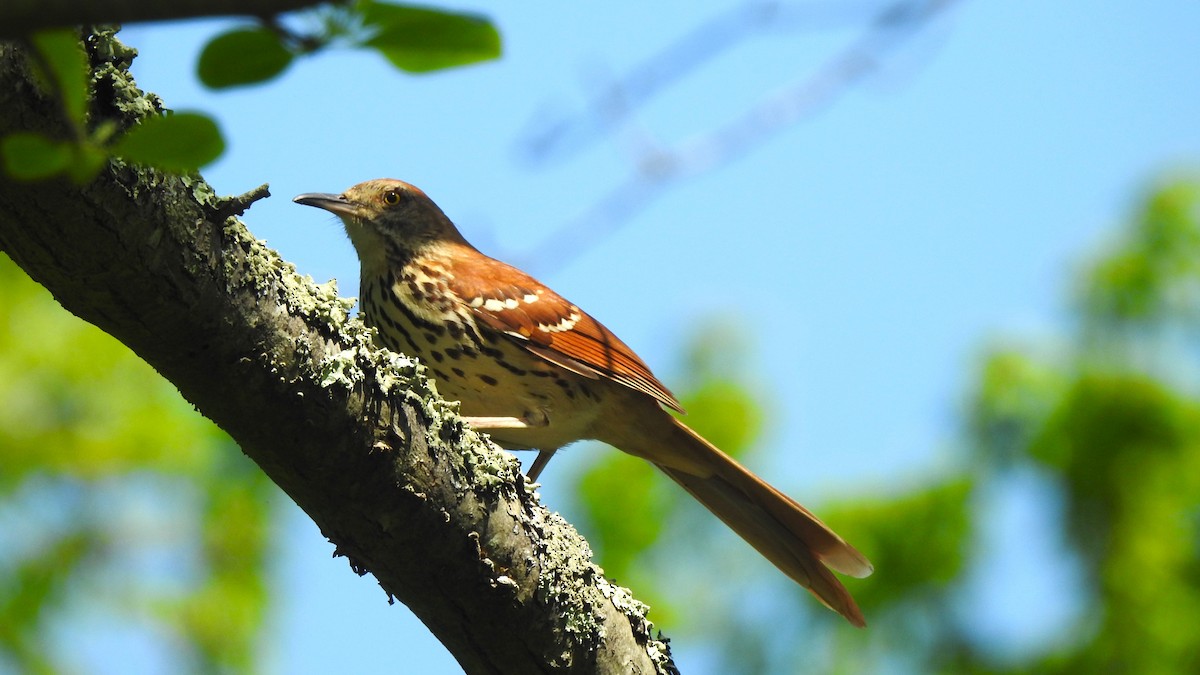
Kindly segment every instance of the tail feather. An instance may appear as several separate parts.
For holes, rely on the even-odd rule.
[[[697,472],[690,466],[686,469],[655,462],[657,466],[789,577],[809,590],[825,605],[842,615],[856,627],[865,627],[865,619],[850,594],[829,569],[854,577],[865,577],[874,570],[870,562],[805,508],[756,476],[675,418],[671,418],[679,433],[673,434],[677,443],[690,447],[675,449],[690,455],[693,464],[703,465],[708,470]]]

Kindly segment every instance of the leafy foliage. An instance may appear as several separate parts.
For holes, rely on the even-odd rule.
[[[69,168],[74,154],[74,145],[68,142],[51,139],[39,134],[20,131],[3,139],[3,144],[0,148],[8,174],[19,180],[40,180],[66,172]]]
[[[43,88],[60,102],[70,137],[63,139],[27,132],[12,134],[0,140],[0,155],[7,173],[18,180],[42,180],[65,174],[79,184],[89,182],[112,157],[178,172],[193,171],[213,161],[223,152],[224,142],[214,122],[206,116],[196,113],[171,114],[167,112],[147,118],[121,136],[114,138],[117,128],[110,122],[90,125],[88,112],[89,86],[87,58],[76,31],[65,29],[40,32],[32,38],[32,54],[39,69]]]
[[[824,519],[873,559],[877,572],[867,580],[848,582],[871,626],[858,633],[812,603],[768,566],[749,562],[750,549],[707,544],[723,539],[712,519],[690,519],[671,486],[635,461],[603,454],[582,476],[580,494],[601,564],[644,596],[651,588],[655,616],[676,634],[721,635],[719,673],[816,672],[1190,672],[1200,667],[1200,634],[1193,629],[1200,606],[1200,262],[1200,182],[1180,181],[1162,186],[1145,199],[1117,248],[1090,265],[1077,288],[1077,330],[1052,351],[1010,347],[996,350],[983,361],[968,407],[957,468],[907,490],[816,506]],[[979,496],[1032,471],[1051,484],[1064,505],[1057,529],[1082,573],[1083,611],[1055,630],[1059,639],[1036,650],[1001,651],[978,631],[969,586],[988,566],[984,539],[992,516]],[[714,402],[688,422],[717,421],[702,432],[739,452],[754,444],[761,415],[737,366],[721,370],[721,363],[738,363],[739,347],[726,339],[716,351],[686,365],[695,378],[687,387]],[[679,587],[703,590],[705,611],[683,614],[668,601]],[[737,591],[708,583],[736,567]],[[616,501],[635,506],[616,517],[609,506]],[[984,583],[1005,585],[1009,580],[986,576]],[[1013,540],[1002,545],[1018,550],[1027,543]]]
[[[7,258],[0,255],[0,297],[4,298],[4,322],[0,322],[0,545],[0,661],[23,673],[92,670],[61,643],[63,620],[82,614],[110,617],[108,631],[171,635],[178,662],[199,671],[252,669],[267,596],[265,576],[273,486],[218,429],[196,414],[156,372],[110,337],[66,313]]]
[[[494,26],[479,17],[417,7],[366,0],[360,4],[364,23],[371,35],[362,44],[378,51],[396,67],[409,72],[422,73],[475,63],[499,57],[501,48],[500,37]]]
[[[50,91],[58,91],[66,115],[69,120],[82,120],[85,115],[88,97],[87,83],[89,70],[87,60],[75,32],[68,30],[52,30],[39,33],[31,38],[39,59],[38,65],[42,66],[41,75],[45,88]]]
[[[1180,181],[1164,185],[1145,200],[1118,247],[1096,261],[1084,275],[1079,290],[1079,329],[1065,355],[1048,361],[1006,350],[988,360],[973,409],[972,437],[985,465],[1001,469],[1021,465],[1037,470],[1056,484],[1065,505],[1062,529],[1084,572],[1085,612],[1064,629],[1065,639],[1049,653],[1022,655],[1006,670],[1048,672],[1188,672],[1200,666],[1200,636],[1192,628],[1200,602],[1200,518],[1200,392],[1196,385],[1200,265],[1196,265],[1200,233],[1200,183]],[[970,663],[973,670],[994,667],[976,647],[960,654],[960,665]]]
[[[300,56],[338,45],[377,51],[398,69],[413,73],[424,73],[498,58],[501,52],[500,36],[493,24],[478,16],[371,0],[360,0],[357,4],[322,7],[306,13],[319,28],[313,33],[295,33],[276,17],[219,34],[205,46],[197,63],[197,77],[208,88],[221,89],[262,83],[280,75]],[[61,29],[39,32],[28,41],[44,90],[60,101],[64,120],[70,130],[70,138],[54,138],[34,133],[16,133],[0,139],[0,157],[6,174],[21,181],[43,180],[64,174],[80,184],[90,181],[112,157],[181,174],[199,169],[218,159],[226,145],[215,122],[205,114],[194,112],[152,116],[115,139],[116,129],[110,124],[89,125],[89,64],[76,30]]]
[[[294,55],[282,42],[278,33],[266,28],[255,27],[236,29],[222,34],[213,39],[204,47],[197,64],[197,76],[206,87],[217,89],[259,83],[272,79],[280,74],[293,62]]]
[[[180,112],[147,118],[120,138],[112,147],[113,153],[130,162],[152,166],[169,171],[185,172],[212,162],[220,156],[224,149],[224,142],[215,122],[207,116],[195,113]]]

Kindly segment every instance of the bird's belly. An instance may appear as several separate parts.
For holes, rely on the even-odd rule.
[[[471,417],[503,417],[521,419],[528,426],[519,429],[501,428],[490,429],[486,432],[500,445],[510,448],[555,449],[581,439],[593,437],[592,427],[599,412],[603,383],[580,376],[547,362],[504,338],[485,348],[487,352],[473,356],[461,355],[454,362],[444,356],[440,364],[432,355],[422,358],[431,370],[441,395],[448,400],[460,401],[460,415]]]
[[[429,370],[443,399],[461,402],[460,414],[467,417],[514,418],[526,422],[527,428],[495,428],[486,430],[499,445],[512,448],[556,449],[577,440],[595,437],[594,427],[610,382],[584,377],[531,353],[512,338],[497,332],[480,330],[469,318],[450,310],[438,317],[424,317],[396,294],[382,292],[384,284],[372,281],[362,289],[368,322],[376,327],[378,339],[386,347],[420,359]]]
[[[498,428],[484,430],[499,444],[508,448],[555,449],[581,439],[594,437],[593,427],[604,395],[604,382],[583,377],[545,361],[504,336],[489,334],[478,343],[465,343],[447,334],[390,321],[378,334],[385,346],[419,359],[426,365],[437,386],[438,393],[447,400],[460,402],[460,414],[466,417],[503,417],[523,420],[529,426],[520,429]]]

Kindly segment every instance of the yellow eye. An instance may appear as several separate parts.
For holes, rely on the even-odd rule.
[[[383,196],[383,201],[386,205],[393,206],[397,205],[401,200],[400,194],[395,191],[386,191]]]

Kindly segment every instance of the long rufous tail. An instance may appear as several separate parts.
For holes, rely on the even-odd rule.
[[[850,594],[829,569],[860,579],[871,574],[874,568],[868,560],[805,508],[761,479],[672,416],[677,432],[671,434],[676,444],[688,446],[675,449],[707,470],[696,472],[654,462],[657,466],[765,557],[792,579],[812,592],[822,603],[840,614],[857,627],[866,627],[864,617]]]

